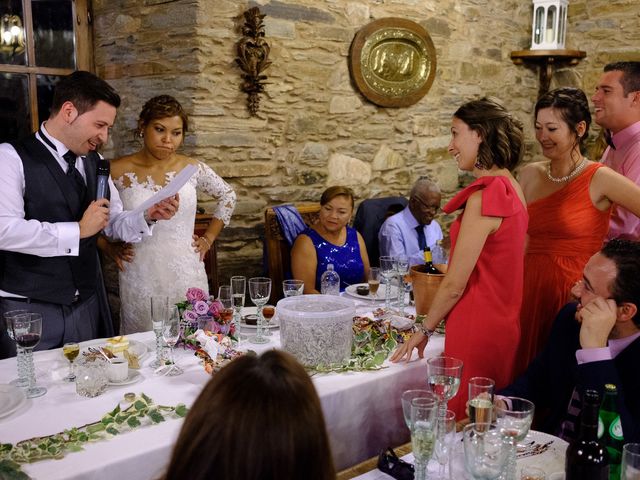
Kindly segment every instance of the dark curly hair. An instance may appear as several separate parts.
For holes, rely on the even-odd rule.
[[[188,117],[181,104],[173,97],[169,95],[161,95],[152,98],[145,103],[140,113],[138,121],[138,127],[135,133],[139,133],[152,121],[158,119],[179,116],[183,123],[183,132],[188,132]]]
[[[588,136],[591,122],[592,121],[587,98],[585,94],[582,90],[571,87],[562,87],[548,92],[540,97],[535,105],[534,118],[537,118],[538,113],[541,109],[550,108],[554,108],[559,112],[562,119],[576,136],[573,146],[579,145],[581,151],[584,151],[585,143]],[[581,137],[578,131],[578,124],[583,121],[586,123],[586,129]]]
[[[497,99],[484,97],[480,99],[468,102],[459,107],[454,116],[468,125],[470,129],[478,133],[483,141],[479,144],[477,161],[483,169],[489,169],[495,166],[513,171],[522,158],[524,151],[523,145],[524,139],[522,123],[508,112]]]
[[[640,242],[622,239],[614,239],[605,244],[601,251],[603,255],[611,260],[615,263],[617,271],[616,277],[611,286],[612,297],[618,304],[627,302],[636,305],[640,312]],[[636,326],[640,327],[640,314],[637,312],[633,319]]]

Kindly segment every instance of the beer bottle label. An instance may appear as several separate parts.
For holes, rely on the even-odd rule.
[[[610,435],[613,439],[622,441],[623,439],[623,434],[620,417],[618,415],[611,424],[609,428],[609,433]],[[600,426],[599,429],[600,431]]]
[[[602,437],[604,433],[604,425],[601,417],[599,415],[598,422],[598,426],[597,437],[598,439],[602,438]]]

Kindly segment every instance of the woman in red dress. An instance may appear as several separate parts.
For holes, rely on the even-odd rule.
[[[445,355],[464,361],[459,393],[449,402],[448,407],[455,412],[458,419],[464,419],[468,380],[476,375],[495,379],[497,389],[508,385],[512,381],[515,355],[520,336],[519,317],[522,295],[524,249],[528,219],[523,192],[511,172],[521,159],[523,148],[523,131],[521,123],[496,102],[485,98],[464,104],[454,114],[451,127],[452,137],[448,150],[454,156],[460,169],[472,172],[477,179],[453,198],[444,208],[446,213],[462,210],[450,230],[452,249],[448,271],[439,288],[420,331],[416,333],[394,353],[391,361],[410,360],[414,347],[421,358],[430,335],[442,319],[446,317]]]

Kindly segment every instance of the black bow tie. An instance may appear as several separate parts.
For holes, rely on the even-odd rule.
[[[615,150],[616,148],[614,143],[612,139],[612,135],[610,130],[605,130],[604,135],[605,140],[608,145],[613,149]]]

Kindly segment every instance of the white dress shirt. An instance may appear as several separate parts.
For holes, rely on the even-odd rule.
[[[396,256],[401,255],[405,255],[409,257],[410,265],[424,264],[424,256],[423,252],[419,247],[417,230],[418,223],[407,205],[402,211],[388,218],[382,225],[378,235],[380,255]],[[438,240],[443,240],[443,235],[440,225],[433,219],[429,225],[423,225],[427,245],[432,249]]]
[[[52,223],[25,219],[24,203],[25,181],[22,161],[13,146],[4,142],[0,147],[0,250],[15,252],[43,257],[66,256],[78,256],[79,252],[80,230],[78,222],[60,222]],[[147,236],[151,235],[151,229],[147,224],[143,215],[124,211],[118,192],[110,178],[110,209],[109,224],[103,231],[108,237],[132,243],[137,243]],[[40,129],[55,146],[55,150],[42,140],[39,132],[35,135],[53,155],[65,173],[69,166],[62,156],[69,150],[62,143],[48,134],[43,124]],[[84,157],[79,157],[75,166],[86,181]],[[14,295],[0,290],[0,296],[14,296]]]

